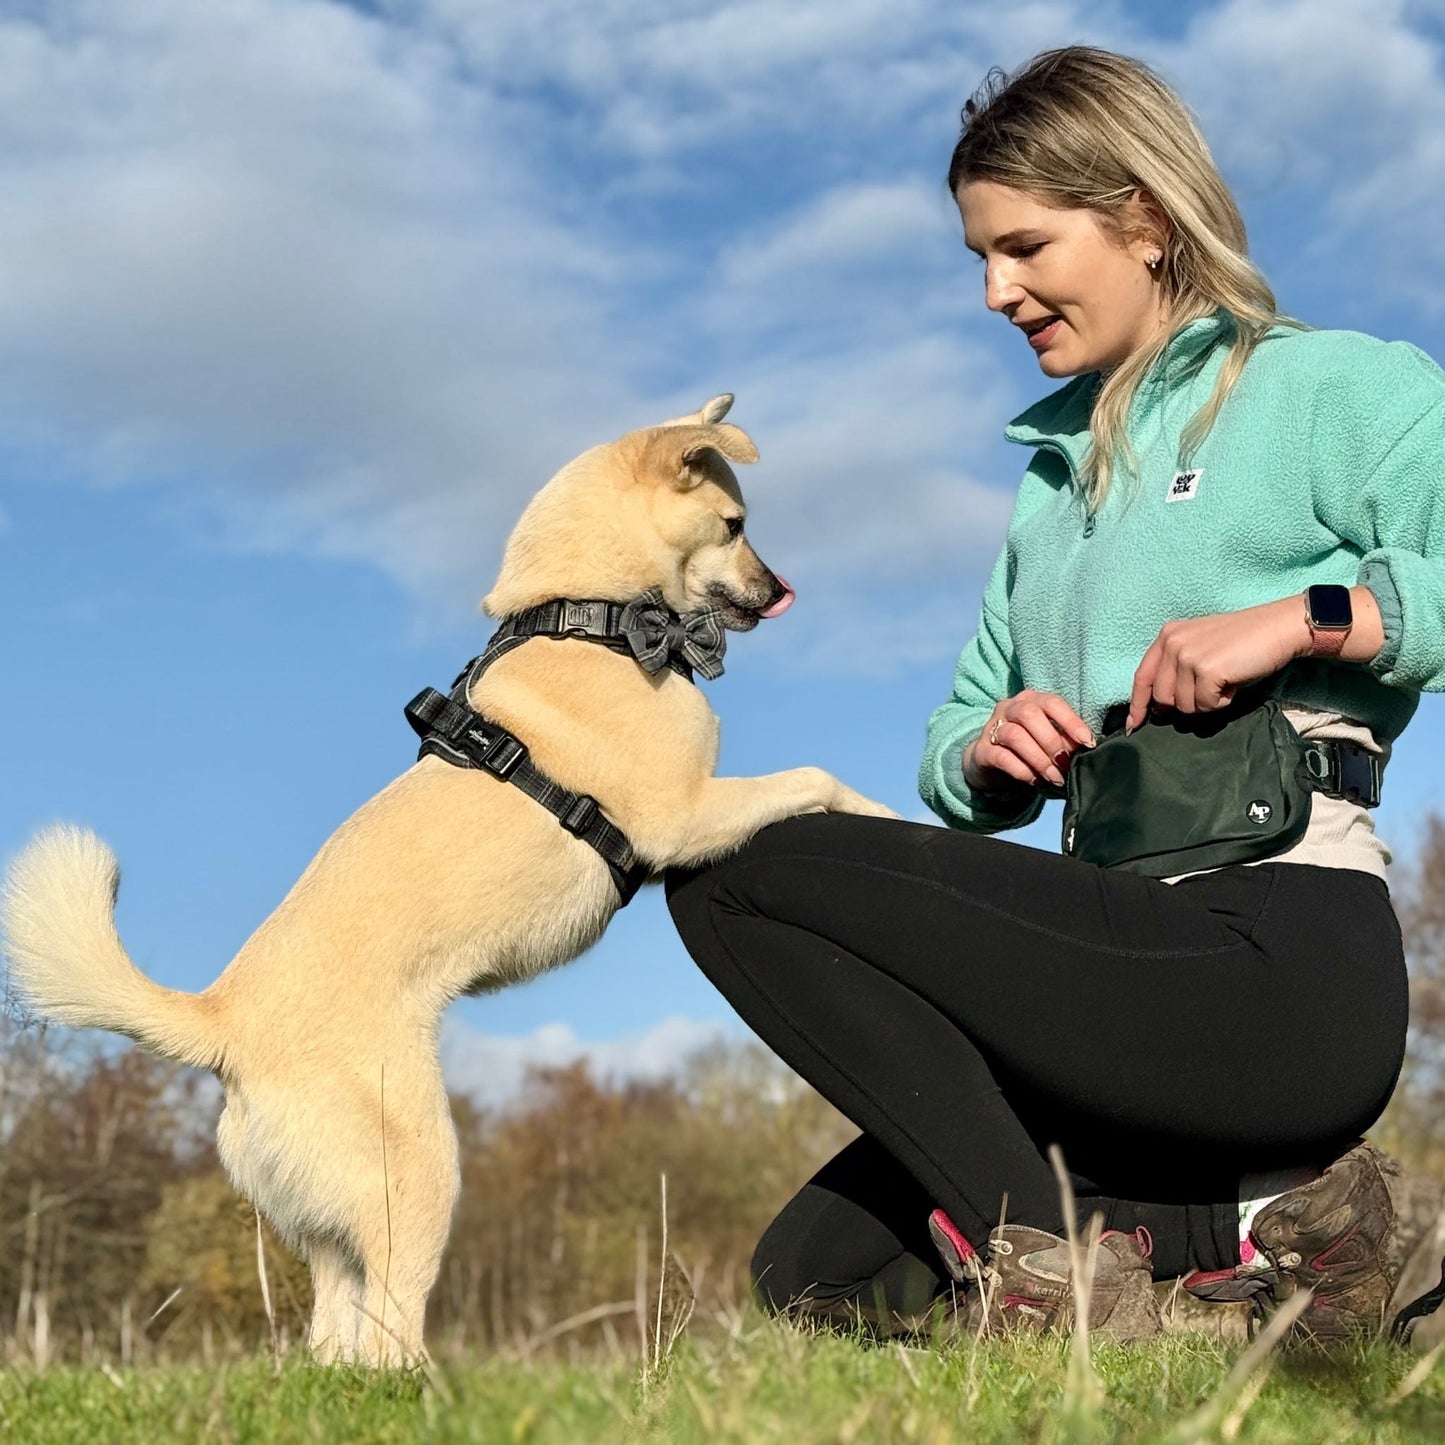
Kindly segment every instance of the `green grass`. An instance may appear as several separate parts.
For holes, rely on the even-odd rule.
[[[57,1368],[41,1374],[18,1369],[0,1372],[0,1436],[30,1445],[187,1440],[214,1442],[528,1442],[635,1441],[802,1445],[817,1442],[1155,1441],[1222,1438],[1218,1429],[1190,1437],[1185,1427],[1201,1403],[1215,1397],[1238,1352],[1206,1340],[1171,1338],[1137,1349],[1097,1345],[1092,1359],[1105,1393],[1094,1407],[1067,1408],[1067,1346],[1053,1341],[971,1343],[932,1351],[870,1346],[845,1338],[802,1335],[774,1325],[752,1324],[736,1337],[686,1341],[646,1385],[635,1363],[528,1364],[505,1360],[444,1363],[429,1378],[417,1372],[377,1375],[259,1359],[207,1368],[190,1365],[128,1371]],[[1445,1439],[1445,1358],[1403,1401],[1390,1402],[1415,1359],[1377,1347],[1328,1358],[1299,1349],[1279,1358],[1234,1438],[1252,1442],[1439,1442]]]

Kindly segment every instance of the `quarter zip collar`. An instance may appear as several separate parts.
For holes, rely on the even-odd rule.
[[[1067,462],[1076,488],[1091,444],[1090,417],[1101,380],[1099,371],[1082,374],[1033,404],[1009,423],[1004,432],[1006,440],[1034,448],[1043,448],[1061,455]],[[1232,316],[1222,308],[1209,317],[1197,319],[1176,331],[1139,385],[1130,414],[1131,432],[1154,412],[1168,388],[1194,376],[1216,344],[1231,342],[1235,333]]]

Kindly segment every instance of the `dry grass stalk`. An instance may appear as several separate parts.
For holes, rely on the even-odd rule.
[[[525,1355],[529,1355],[542,1346],[572,1331],[587,1325],[634,1312],[635,1300],[623,1300],[596,1305],[578,1312],[528,1337],[526,1341]]]
[[[969,1414],[975,1409],[981,1394],[981,1385],[977,1371],[981,1342],[985,1334],[992,1311],[998,1276],[985,1273],[981,1266],[979,1255],[975,1252],[968,1261],[973,1275],[972,1285],[979,1290],[981,1301],[977,1329],[970,1357],[965,1389],[966,1406]],[[996,1228],[1002,1230],[1007,1218],[1008,1196],[1006,1192],[1001,1199],[999,1220]]]
[[[256,1231],[256,1247],[257,1267],[263,1304],[268,1324],[273,1360],[279,1365],[280,1353],[275,1316],[270,1293],[265,1257],[261,1218],[257,1209],[255,1213]]]
[[[148,1317],[144,1325],[148,1328],[157,1319],[182,1292],[182,1286],[177,1286]]]
[[[382,1314],[384,1322],[387,1303],[391,1296],[389,1281],[393,1247],[388,1164],[386,1142],[385,1065],[383,1060],[380,1070],[380,1128],[385,1212],[387,1236],[387,1249],[383,1283],[382,1304]]]
[[[636,1249],[634,1279],[634,1308],[635,1322],[641,1344],[643,1372],[645,1376],[648,1358],[647,1308],[646,1296],[647,1258],[646,1224],[639,1222],[636,1228]]]
[[[666,1280],[668,1241],[667,1186],[666,1173],[660,1173],[661,1216],[661,1234],[659,1286],[653,1344],[653,1369],[657,1369],[661,1363],[662,1335],[662,1318]]]
[[[1401,1403],[1424,1383],[1445,1350],[1445,1341],[1441,1341],[1415,1363],[1396,1389],[1386,1400],[1386,1405],[1392,1407]]]
[[[660,1177],[661,1207],[661,1237],[658,1297],[650,1349],[646,1333],[645,1313],[641,1316],[643,1323],[643,1362],[640,1383],[645,1394],[670,1355],[693,1313],[697,1300],[685,1270],[669,1250],[666,1176],[664,1172]],[[645,1277],[641,1270],[645,1260],[639,1258],[639,1286]],[[664,1312],[668,1304],[667,1323],[664,1329]],[[669,1278],[669,1263],[672,1267],[672,1279]]]
[[[1075,1317],[1064,1400],[1065,1414],[1095,1411],[1105,1398],[1104,1387],[1093,1367],[1089,1346],[1089,1315],[1103,1219],[1097,1212],[1091,1216],[1087,1233],[1087,1245],[1081,1245],[1077,1232],[1075,1195],[1058,1144],[1050,1144],[1049,1156],[1059,1187],[1065,1224],[1075,1305]]]
[[[1217,1428],[1230,1424],[1236,1434],[1242,1423],[1244,1413],[1258,1396],[1273,1362],[1275,1350],[1310,1303],[1313,1291],[1301,1290],[1292,1296],[1273,1314],[1265,1328],[1234,1365],[1214,1396],[1181,1423],[1170,1437],[1171,1445],[1187,1445],[1205,1438]],[[1257,1371],[1260,1377],[1251,1391],[1246,1391]]]

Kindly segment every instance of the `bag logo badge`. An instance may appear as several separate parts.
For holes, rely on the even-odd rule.
[[[1250,822],[1261,825],[1269,821],[1272,814],[1272,808],[1265,800],[1255,800],[1250,803],[1245,811]]]
[[[1165,500],[1171,503],[1195,498],[1198,492],[1203,473],[1201,469],[1176,472],[1172,480]]]

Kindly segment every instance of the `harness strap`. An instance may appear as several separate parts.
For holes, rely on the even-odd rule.
[[[634,655],[621,629],[627,604],[598,600],[553,599],[504,619],[490,641],[477,672],[531,636],[570,637],[594,641],[624,655]],[[693,681],[693,670],[685,658],[674,652],[667,657],[667,666],[688,682]]]
[[[434,689],[425,688],[405,707],[406,718],[422,740],[418,757],[434,755],[455,766],[479,769],[514,785],[553,814],[565,830],[590,845],[605,861],[625,907],[651,872],[639,859],[624,834],[604,816],[594,797],[564,790],[533,765],[526,744],[499,725],[487,720],[454,695],[450,699]],[[460,690],[471,670],[457,684]]]

